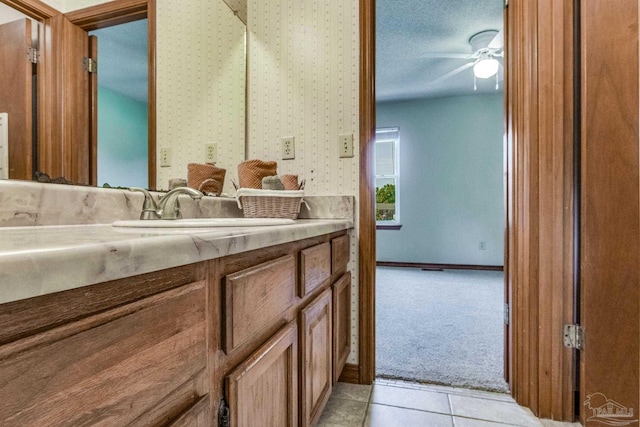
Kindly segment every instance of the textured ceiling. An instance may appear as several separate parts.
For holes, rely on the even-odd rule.
[[[469,95],[479,93],[495,93],[496,79],[477,79],[477,91],[474,91],[473,71],[471,67],[454,76],[436,84],[429,83],[470,61],[462,59],[428,58],[423,54],[439,52],[472,54],[468,41],[471,36],[485,30],[502,30],[503,0],[377,0],[376,25],[376,97],[378,101],[388,101],[406,99]],[[498,76],[502,79],[502,68]]]
[[[98,37],[98,84],[135,100],[146,103],[148,95],[147,20],[145,19],[92,31],[89,33]]]

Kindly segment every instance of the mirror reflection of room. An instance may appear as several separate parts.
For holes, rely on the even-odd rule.
[[[0,137],[0,179],[16,178],[21,179],[31,179],[36,162],[35,156],[31,155],[31,148],[37,143],[37,120],[36,83],[38,67],[36,63],[40,23],[30,18],[26,15],[0,2],[0,77]]]

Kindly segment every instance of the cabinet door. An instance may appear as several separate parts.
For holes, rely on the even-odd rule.
[[[0,426],[120,425],[160,425],[173,418],[205,392],[206,358],[205,281],[177,288],[21,339],[0,347]],[[152,420],[146,415],[149,411],[155,415]]]
[[[260,425],[274,427],[294,427],[298,425],[298,417],[297,408],[298,404],[297,329],[295,323],[290,323],[282,329],[233,371],[229,375],[226,379],[227,398],[230,410],[231,427],[251,427]]]
[[[350,273],[345,273],[333,286],[333,379],[333,383],[337,382],[345,365],[351,350],[350,346],[351,340],[351,277]]]
[[[332,386],[332,292],[329,287],[301,311],[301,346],[304,359],[301,364],[301,386],[302,390],[301,405],[302,426],[310,426],[316,422],[331,393]]]

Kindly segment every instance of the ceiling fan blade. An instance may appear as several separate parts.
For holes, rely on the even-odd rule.
[[[504,46],[504,33],[502,29],[501,29],[491,41],[488,46],[488,48],[493,49],[502,49]]]
[[[429,52],[421,54],[421,57],[426,58],[438,58],[459,59],[469,59],[471,55],[467,54],[455,53],[442,53]]]
[[[443,81],[470,68],[474,66],[474,62],[470,62],[468,63],[463,65],[437,78],[428,83],[429,86],[432,86],[438,84]]]

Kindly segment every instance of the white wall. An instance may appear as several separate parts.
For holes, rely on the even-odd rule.
[[[359,33],[358,2],[339,0],[309,1],[291,0],[250,0],[248,20],[249,83],[248,100],[248,158],[278,160],[278,173],[295,173],[306,179],[306,193],[316,195],[342,194],[358,196],[359,183],[359,157],[346,159],[340,159],[338,155],[338,134],[353,133],[356,147],[358,146],[359,112]],[[357,306],[358,302],[357,287],[357,232],[351,234],[352,245],[350,269],[353,275],[352,298],[352,353],[348,362],[357,363]],[[281,160],[280,139],[286,136],[295,136],[295,160]]]
[[[400,204],[401,230],[378,230],[377,235],[377,261],[486,265],[503,265],[504,240],[503,139],[504,127],[502,94],[441,98],[377,104],[377,127],[399,126],[400,130]],[[486,241],[486,250],[479,250],[479,241]]]

